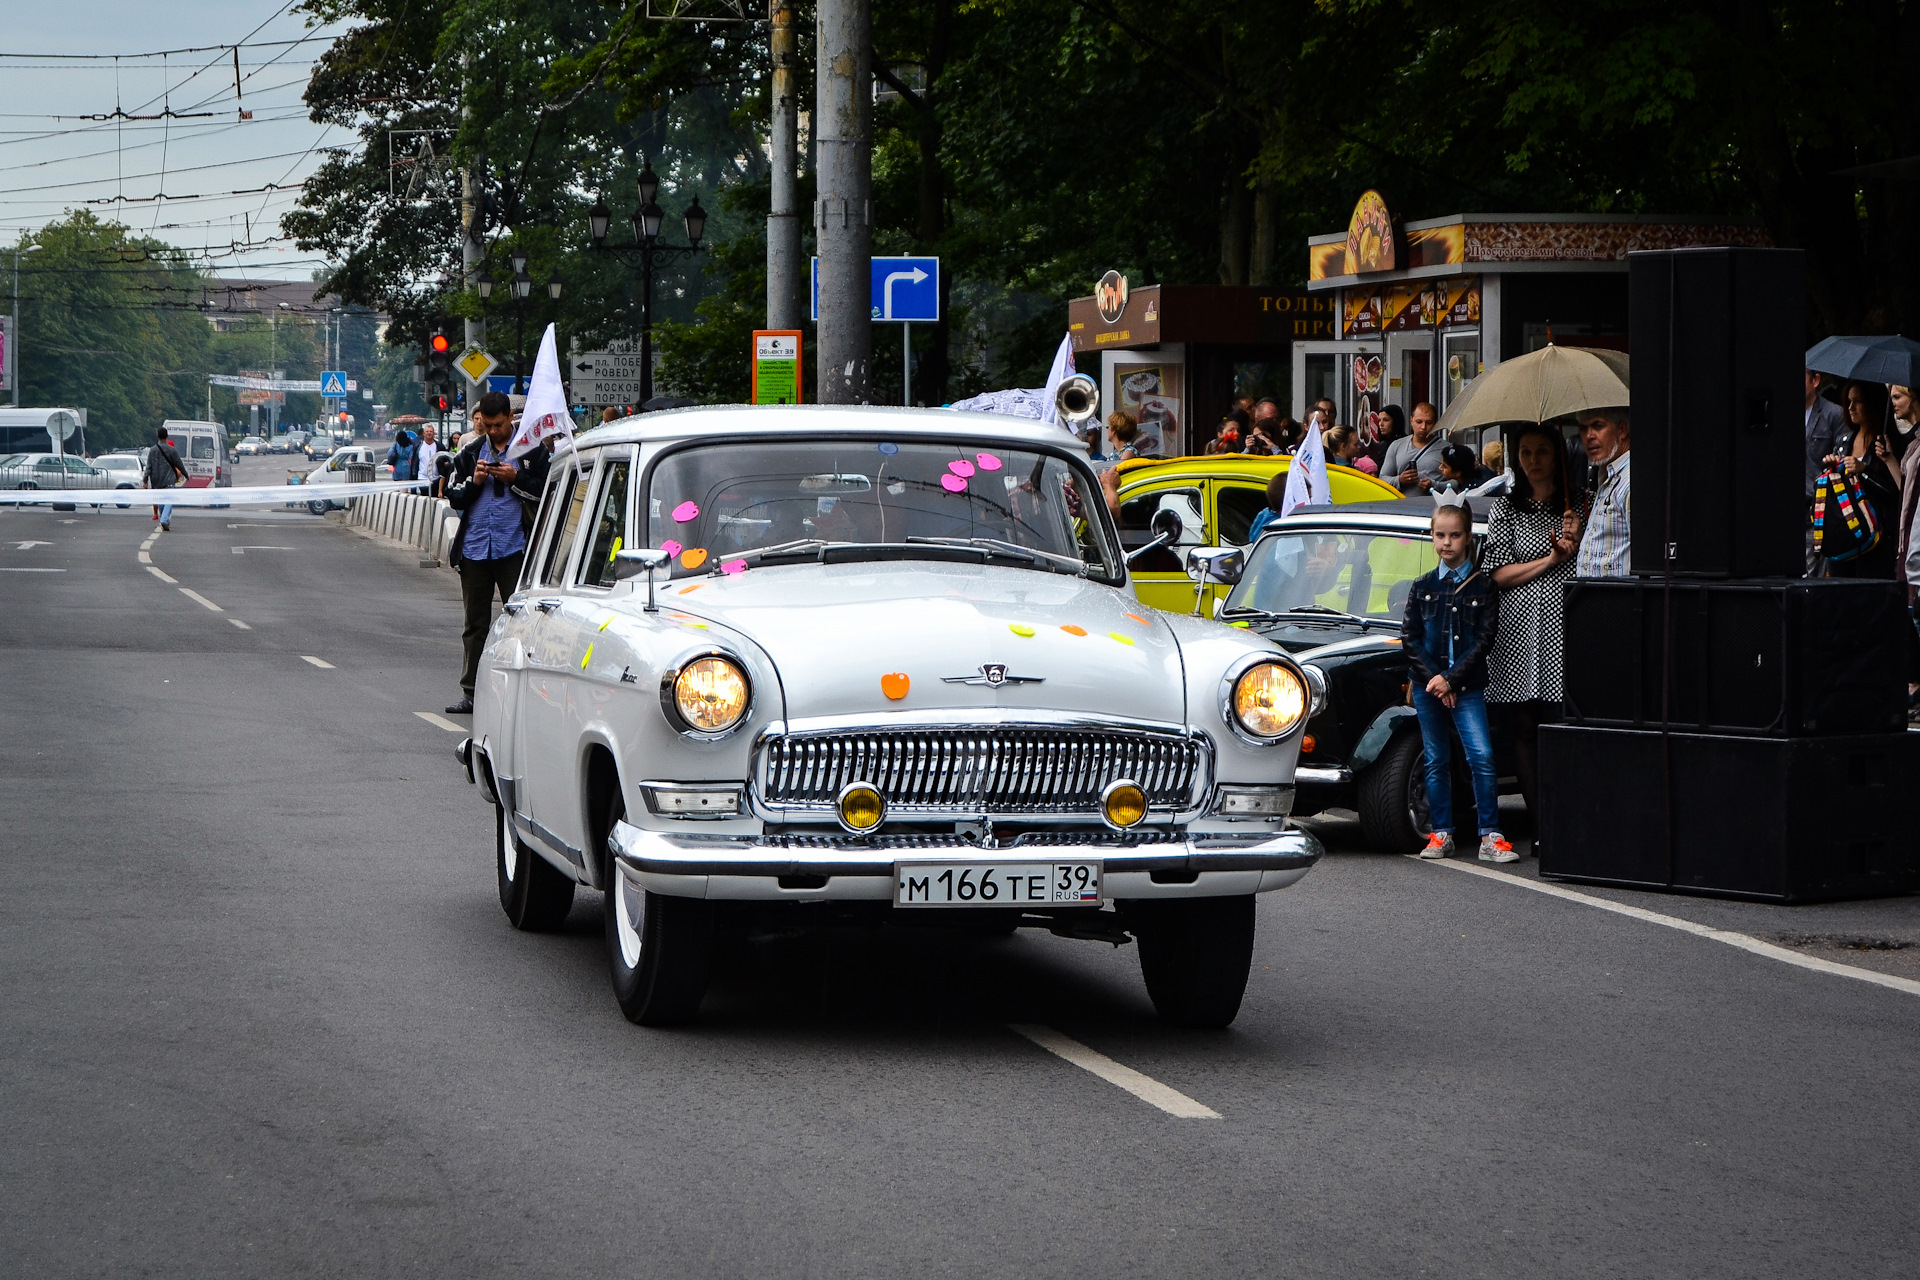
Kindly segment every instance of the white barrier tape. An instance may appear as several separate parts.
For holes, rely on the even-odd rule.
[[[169,505],[183,510],[240,506],[304,505],[311,501],[324,500],[336,502],[424,488],[433,482],[423,480],[412,482],[385,482],[219,488],[211,487],[128,490],[0,490],[0,505],[103,504],[124,502],[141,505]]]

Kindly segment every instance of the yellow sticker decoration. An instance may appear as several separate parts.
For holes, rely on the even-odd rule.
[[[580,666],[581,670],[585,671],[592,657],[593,649],[593,644],[590,642],[581,661]]]
[[[616,615],[610,614],[603,623],[599,627],[597,631],[604,632],[614,619]]]
[[[1136,643],[1133,638],[1122,633],[1110,631],[1108,634],[1114,640],[1128,646],[1132,646]]]
[[[1035,629],[1029,625],[1017,623],[1011,623],[1008,628],[1012,633],[1023,638],[1032,638],[1035,634]]]

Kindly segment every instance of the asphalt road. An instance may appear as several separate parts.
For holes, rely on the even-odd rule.
[[[626,1024],[606,989],[595,896],[583,893],[562,936],[515,934],[494,898],[490,814],[452,760],[457,735],[423,719],[456,696],[458,601],[452,576],[328,521],[273,511],[179,512],[142,565],[148,513],[0,511],[0,652],[7,667],[0,751],[0,1051],[8,1117],[0,1141],[0,1268],[14,1275],[1231,1276],[1912,1276],[1920,1250],[1920,993],[1853,980],[1457,869],[1350,850],[1333,853],[1298,887],[1262,898],[1254,977],[1239,1021],[1226,1033],[1177,1033],[1154,1021],[1131,949],[1030,935],[994,941],[921,932],[754,938],[727,951],[699,1026],[654,1032]],[[1658,911],[1849,959],[1845,938],[1915,939],[1920,900],[1790,909],[1614,894]],[[1213,1109],[1219,1119],[1177,1119],[1013,1033],[1008,1023],[1043,1024]]]

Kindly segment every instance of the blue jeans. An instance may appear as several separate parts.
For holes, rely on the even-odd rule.
[[[170,523],[173,507],[171,504],[163,504],[160,508],[160,519],[161,523],[166,524]]]
[[[1456,707],[1449,709],[1438,700],[1417,687],[1412,693],[1425,750],[1424,762],[1431,826],[1435,832],[1452,833],[1451,748],[1455,731],[1463,745],[1473,782],[1474,798],[1482,833],[1499,830],[1497,776],[1484,695],[1479,689],[1458,694]]]

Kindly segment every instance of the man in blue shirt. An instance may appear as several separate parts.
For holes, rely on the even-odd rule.
[[[548,453],[538,448],[509,462],[503,457],[514,433],[510,401],[503,393],[489,392],[478,401],[476,421],[481,437],[461,450],[455,459],[446,494],[449,506],[460,514],[460,523],[449,554],[449,561],[460,573],[464,609],[462,699],[446,709],[451,714],[470,714],[480,656],[493,620],[492,610],[495,593],[504,602],[516,588],[532,521],[547,476]]]

